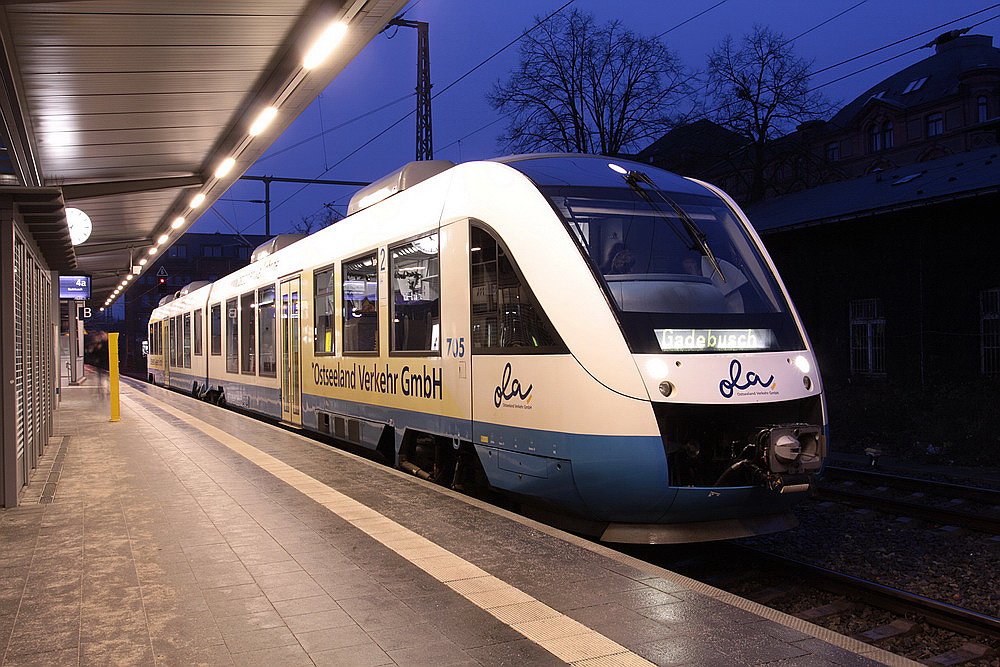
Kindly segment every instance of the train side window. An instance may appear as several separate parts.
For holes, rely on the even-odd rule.
[[[210,354],[213,356],[221,356],[222,352],[222,329],[221,304],[216,304],[211,306],[210,313]]]
[[[275,288],[274,285],[257,290],[257,317],[258,327],[260,376],[276,377],[276,343],[275,320]]]
[[[175,343],[176,333],[175,318],[168,318],[167,322],[168,332],[168,349],[169,365],[172,366],[176,365],[176,347]]]
[[[440,284],[438,234],[431,234],[390,248],[390,283],[392,287],[391,334],[391,352],[438,352],[440,332]]]
[[[331,267],[314,273],[314,295],[315,327],[314,350],[316,354],[330,354],[335,352],[335,335],[334,331],[335,305],[335,269]]]
[[[505,247],[487,230],[474,226],[471,230],[471,244],[472,346],[474,352],[483,354],[500,353],[508,354],[565,353],[567,349],[537,301]]]
[[[202,356],[203,352],[203,344],[202,340],[203,332],[203,313],[202,309],[197,309],[194,314],[193,328],[194,334],[194,339],[193,343],[195,356]]]
[[[191,355],[192,351],[191,346],[192,320],[192,313],[185,313],[183,316],[183,340],[182,345],[183,367],[187,368],[191,368]]]
[[[254,292],[250,292],[240,296],[240,333],[241,347],[240,372],[244,374],[256,374],[256,343],[255,320],[256,305]]]
[[[226,342],[226,371],[232,373],[239,373],[239,347],[237,298],[233,298],[226,301],[227,319]]]
[[[344,352],[352,353],[377,353],[379,349],[378,333],[379,329],[378,314],[378,274],[376,260],[376,252],[344,262],[342,286]]]

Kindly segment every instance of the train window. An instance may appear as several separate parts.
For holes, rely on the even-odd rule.
[[[220,356],[222,352],[221,304],[216,304],[211,306],[210,315],[210,354],[214,356]]]
[[[355,353],[375,353],[379,352],[378,333],[378,288],[376,255],[373,251],[371,254],[348,261],[343,263],[343,321],[344,351]]]
[[[391,249],[390,279],[393,292],[392,306],[391,351],[439,352],[440,331],[440,286],[438,234],[430,234]]]
[[[255,316],[256,308],[254,291],[241,295],[240,300],[240,318],[241,340],[240,372],[244,374],[256,374],[256,347]]]
[[[335,352],[334,331],[335,297],[335,276],[334,267],[314,273],[314,282],[315,296],[314,300],[315,320],[314,352],[318,354],[327,354]]]
[[[257,318],[258,328],[260,376],[276,377],[276,348],[275,325],[275,289],[273,285],[257,291]]]
[[[510,354],[563,353],[567,350],[504,247],[485,229],[473,226],[471,232],[472,344],[474,352],[483,354],[498,353]]]
[[[191,313],[187,313],[183,315],[183,322],[182,355],[183,367],[187,368],[191,368],[191,338],[192,328]]]
[[[239,348],[237,299],[233,298],[226,301],[227,319],[226,342],[226,372],[239,373]]]
[[[203,313],[202,309],[197,309],[194,314],[193,330],[194,332],[194,356],[201,356],[203,353],[203,344],[202,340],[203,332]]]

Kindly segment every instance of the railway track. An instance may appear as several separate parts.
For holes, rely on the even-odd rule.
[[[890,586],[739,544],[725,542],[666,551],[662,549],[639,547],[633,555],[734,593],[907,657],[933,664],[990,664],[1000,649],[1000,618],[929,598]],[[947,648],[926,653],[927,647],[943,645]]]
[[[913,517],[934,523],[957,526],[994,535],[1000,534],[1000,491],[979,487],[948,483],[871,471],[827,466],[822,483],[814,493],[816,499],[838,502],[855,506],[870,507],[879,511]],[[885,495],[893,491],[910,492],[908,497],[889,497]]]

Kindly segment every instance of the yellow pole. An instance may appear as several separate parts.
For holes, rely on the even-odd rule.
[[[118,333],[109,333],[108,344],[109,353],[110,399],[110,422],[120,422],[119,374],[118,361],[119,357],[118,350]]]

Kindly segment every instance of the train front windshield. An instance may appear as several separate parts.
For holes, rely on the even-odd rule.
[[[783,296],[768,267],[733,211],[724,201],[706,189],[670,173],[632,163],[610,163],[607,159],[566,157],[529,160],[511,164],[531,176],[556,209],[600,276],[613,300],[630,346],[635,353],[769,351],[802,349],[803,344]],[[573,184],[571,180],[589,182],[585,185]]]

